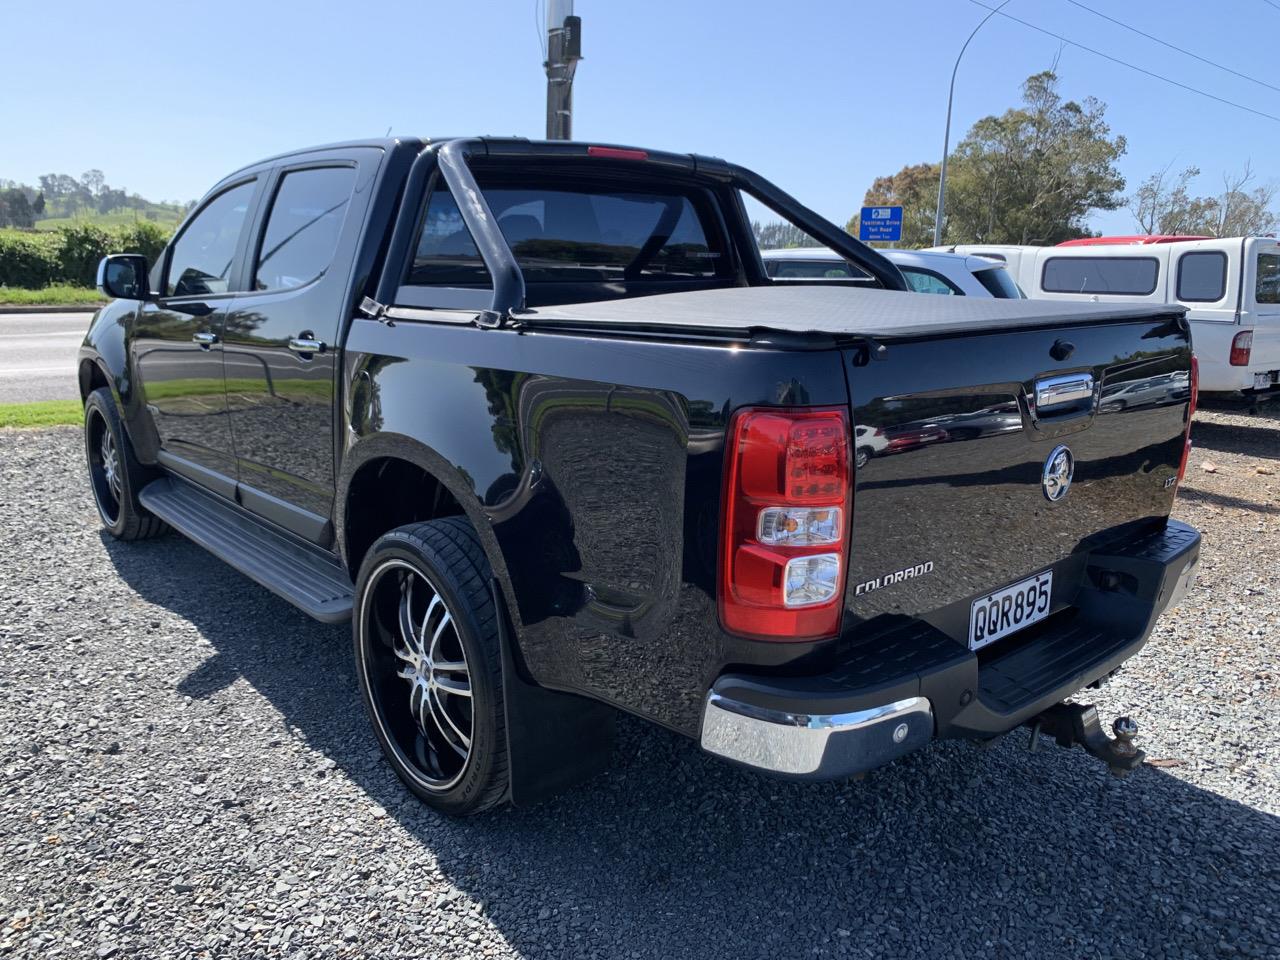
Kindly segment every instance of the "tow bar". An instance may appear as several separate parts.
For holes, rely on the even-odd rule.
[[[1107,736],[1100,723],[1095,705],[1063,702],[1053,705],[1026,723],[1031,729],[1029,750],[1036,753],[1041,733],[1053,737],[1060,747],[1069,748],[1078,744],[1091,755],[1103,761],[1114,776],[1122,779],[1143,763],[1146,755],[1133,742],[1138,732],[1137,723],[1127,717],[1118,717],[1113,724],[1114,738]]]

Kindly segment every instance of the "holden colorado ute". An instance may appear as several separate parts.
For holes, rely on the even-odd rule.
[[[756,770],[796,778],[849,778],[945,737],[988,741],[1024,724],[1086,749],[1121,774],[1141,761],[1128,721],[1105,733],[1092,707],[1063,699],[1105,679],[1143,646],[1158,616],[1186,591],[1198,560],[1199,533],[1169,516],[1186,458],[1196,371],[1181,307],[924,296],[910,291],[893,265],[752,172],[715,158],[577,143],[474,138],[362,142],[298,151],[246,167],[223,180],[192,211],[156,264],[126,253],[104,259],[99,284],[114,299],[96,313],[78,356],[88,471],[101,522],[116,539],[134,540],[174,529],[319,621],[351,620],[357,678],[378,743],[407,787],[437,809],[459,814],[535,799],[598,770],[607,759],[614,713],[621,709],[695,740],[707,752]],[[789,282],[766,272],[743,202],[759,200],[872,279]],[[1101,397],[1132,386],[1149,399],[1138,407],[1106,407]]]

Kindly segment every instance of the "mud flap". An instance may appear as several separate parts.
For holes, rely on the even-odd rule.
[[[512,625],[497,581],[491,582],[498,622],[503,664],[503,684],[510,778],[508,800],[517,807],[530,806],[601,773],[609,764],[614,739],[615,709],[582,696],[544,689],[528,681],[515,653]]]

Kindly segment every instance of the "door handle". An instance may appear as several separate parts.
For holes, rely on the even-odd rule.
[[[327,344],[320,340],[306,336],[300,336],[289,341],[288,346],[290,350],[298,354],[305,355],[324,353],[327,348]]]
[[[192,335],[193,342],[199,344],[202,349],[207,349],[219,341],[218,334],[210,332],[197,332]]]

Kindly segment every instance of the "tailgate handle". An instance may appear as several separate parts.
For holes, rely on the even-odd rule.
[[[1091,373],[1079,373],[1040,379],[1035,382],[1034,398],[1037,412],[1043,412],[1048,408],[1092,399],[1094,394],[1094,379]]]

